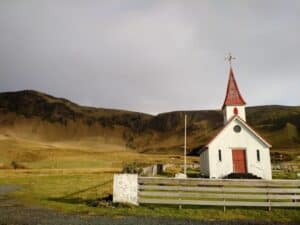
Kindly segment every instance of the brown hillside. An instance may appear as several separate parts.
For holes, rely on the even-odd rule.
[[[141,151],[161,152],[177,151],[181,150],[183,131],[183,121],[184,113],[188,113],[188,140],[190,152],[204,145],[215,132],[222,126],[223,120],[221,112],[217,110],[177,112],[172,112],[160,114],[156,116],[140,113],[121,110],[106,109],[81,106],[64,99],[55,97],[34,91],[19,91],[21,92],[0,93],[0,134],[34,140],[53,142],[69,141],[76,142],[81,140],[90,139],[100,142],[122,145]],[[247,107],[247,119],[250,125],[251,125],[271,142],[275,148],[295,147],[300,145],[300,107],[276,106]]]

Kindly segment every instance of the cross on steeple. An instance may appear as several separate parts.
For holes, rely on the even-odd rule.
[[[229,63],[230,67],[232,66],[232,60],[235,60],[236,58],[232,56],[230,52],[229,52],[227,57],[225,57],[225,61],[226,59]]]

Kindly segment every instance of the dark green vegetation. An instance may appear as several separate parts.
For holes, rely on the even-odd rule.
[[[149,152],[170,153],[181,151],[183,128],[183,119],[184,113],[188,113],[188,140],[191,154],[202,146],[222,127],[223,123],[222,112],[218,110],[175,112],[164,113],[156,116],[141,113],[118,110],[96,108],[80,106],[62,98],[57,98],[35,91],[20,91],[0,94],[0,124],[1,128],[0,132],[4,135],[11,135],[24,138],[36,139],[43,141],[58,141],[75,140],[93,137],[103,137],[103,142],[123,145],[141,152]],[[269,106],[247,107],[247,117],[248,123],[264,137],[272,143],[274,149],[278,149],[282,150],[299,148],[300,144],[300,107],[280,106]]]

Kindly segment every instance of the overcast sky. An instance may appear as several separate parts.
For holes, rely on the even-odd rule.
[[[168,1],[142,0],[48,0],[0,0],[0,92],[30,89],[41,91],[52,95],[69,99],[79,104],[100,107],[125,109],[156,114],[162,112],[180,110],[217,109],[221,107],[225,96],[229,67],[224,58],[229,51],[238,59],[233,62],[234,72],[242,94],[248,105],[282,104],[287,105],[300,105],[300,1],[253,1],[212,1],[172,0]]]

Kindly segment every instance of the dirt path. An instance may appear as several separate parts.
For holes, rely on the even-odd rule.
[[[47,209],[30,207],[31,208],[25,207],[17,201],[7,196],[10,193],[19,189],[20,187],[13,185],[0,185],[0,225],[66,225],[64,224],[73,225],[141,225],[139,224],[146,225],[269,225],[274,224],[278,225],[283,223],[270,223],[250,221],[203,221],[183,219],[179,219],[144,217],[132,217],[112,218],[100,216],[88,216],[76,214],[66,214]],[[289,223],[289,225],[295,225],[300,223]]]

